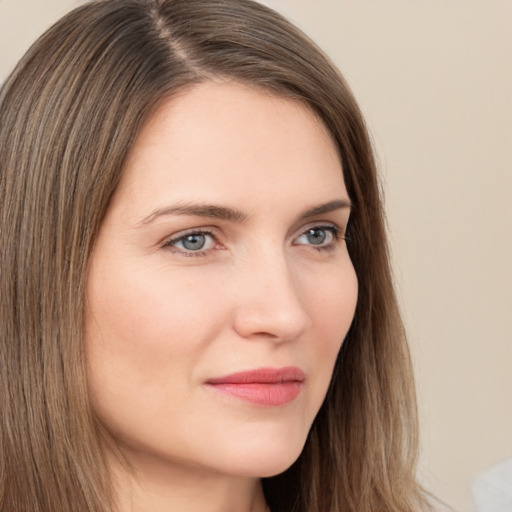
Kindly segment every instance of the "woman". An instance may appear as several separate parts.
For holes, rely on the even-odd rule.
[[[262,512],[419,510],[427,505],[414,476],[416,448],[415,402],[408,351],[392,287],[380,197],[370,142],[357,105],[339,72],[307,38],[272,10],[247,0],[112,0],[87,3],[64,18],[37,41],[4,85],[0,98],[2,340],[1,344],[2,436],[0,507],[2,511],[110,511],[213,510]]]

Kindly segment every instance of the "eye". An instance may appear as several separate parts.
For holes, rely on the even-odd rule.
[[[309,228],[298,237],[294,242],[297,245],[311,245],[318,249],[327,249],[333,247],[335,243],[339,240],[339,228],[333,225],[328,225],[324,226],[314,226]]]
[[[175,251],[187,255],[199,255],[203,252],[215,248],[216,244],[215,238],[213,236],[210,232],[202,231],[197,231],[195,232],[190,232],[173,238],[167,241],[163,246],[166,247],[178,250]]]

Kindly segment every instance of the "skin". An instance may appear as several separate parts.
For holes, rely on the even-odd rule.
[[[265,509],[259,478],[281,473],[298,458],[314,418],[324,399],[339,349],[352,320],[357,298],[357,280],[343,237],[350,211],[338,153],[325,127],[311,111],[298,102],[230,81],[207,82],[197,85],[162,104],[143,129],[128,158],[121,181],[104,220],[93,253],[87,287],[86,344],[89,383],[94,410],[104,429],[104,438],[121,512],[206,511],[258,512]],[[279,368],[296,365],[307,375],[297,398],[281,406],[262,406],[221,393],[205,384],[208,379],[257,368]],[[185,213],[174,208],[206,203],[237,211],[229,216],[205,208]],[[194,249],[183,237],[197,232]],[[322,214],[310,210],[330,202]]]

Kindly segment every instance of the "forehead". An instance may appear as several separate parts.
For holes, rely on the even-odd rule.
[[[294,194],[325,194],[330,190],[346,195],[338,152],[330,134],[320,119],[307,107],[298,101],[277,96],[260,89],[234,82],[204,82],[163,103],[152,116],[139,135],[126,162],[123,176],[117,195],[130,195],[134,207],[139,197],[155,201],[184,200],[179,194],[186,194],[190,200],[205,199],[224,202],[266,197],[288,194],[290,201]]]

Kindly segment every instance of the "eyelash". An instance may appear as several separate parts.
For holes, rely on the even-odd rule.
[[[211,236],[218,247],[219,243],[218,240],[213,231],[205,229],[195,229],[167,240],[163,243],[162,248],[170,249],[172,252],[185,257],[199,257],[206,256],[211,249],[194,251],[190,250],[181,250],[178,248],[172,246],[175,244],[186,239],[186,237],[193,235],[202,235]],[[321,230],[330,232],[334,239],[328,244],[317,247],[313,244],[294,244],[297,245],[307,245],[319,252],[329,251],[333,250],[338,242],[342,240],[348,242],[349,238],[345,235],[341,235],[341,229],[335,225],[313,225],[308,227],[299,234],[298,238],[306,234],[311,230]]]

